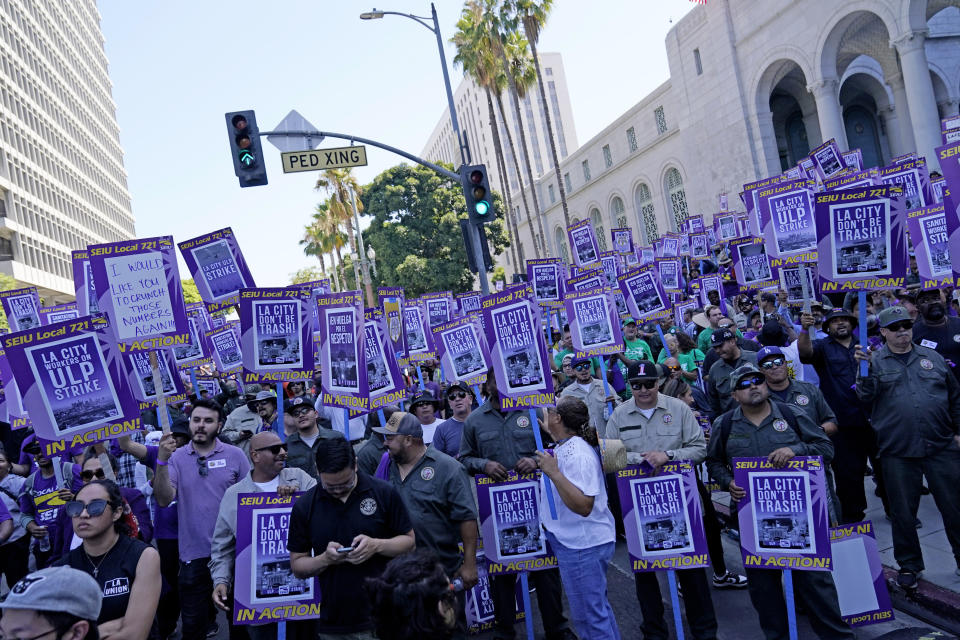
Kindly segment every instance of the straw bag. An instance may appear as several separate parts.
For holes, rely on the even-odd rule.
[[[627,450],[622,440],[616,439],[598,439],[599,449],[602,462],[602,468],[604,473],[614,473],[624,469],[627,465]]]

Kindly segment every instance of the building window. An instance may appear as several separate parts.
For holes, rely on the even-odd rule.
[[[643,232],[645,245],[650,245],[659,238],[659,234],[656,221],[655,210],[650,190],[648,185],[641,183],[637,188],[635,194],[636,209],[640,214],[641,227]]]
[[[680,172],[675,168],[670,168],[665,177],[665,187],[668,194],[673,217],[674,228],[679,230],[688,216],[688,209],[687,202]]]
[[[602,217],[599,209],[595,208],[590,211],[591,226],[593,226],[600,251],[607,251],[607,246],[605,232]]]
[[[695,66],[696,71],[697,75],[702,75],[703,71],[702,67],[702,63],[699,49],[694,49],[693,54]]]
[[[609,145],[604,145],[602,149],[604,159],[605,167],[609,168],[613,165],[612,154]]]
[[[562,259],[565,264],[570,262],[569,252],[567,244],[567,238],[562,226],[557,226],[555,229],[555,241],[558,254]]]
[[[565,188],[568,193],[573,191],[572,185],[572,181],[569,172],[564,174],[564,182]]]
[[[0,261],[12,260],[14,259],[13,246],[11,240],[6,238],[0,237]]]
[[[554,126],[560,149],[560,157],[564,159],[567,155],[567,149],[564,132],[563,121],[561,117],[560,108],[555,82],[551,80],[548,83],[548,89],[550,96],[550,107],[553,113],[553,118],[552,122]]]
[[[660,135],[667,131],[667,126],[665,118],[664,109],[661,105],[660,107],[656,108],[654,113],[657,129],[657,134]]]
[[[553,72],[552,68],[548,67],[545,70],[545,75],[550,76],[554,75],[553,74]]]
[[[551,184],[552,185],[548,185],[548,190],[549,200],[551,204],[555,203],[555,190],[553,185]]]
[[[634,127],[629,127],[626,132],[629,150],[632,153],[638,151],[638,145],[637,141],[636,134]]]
[[[583,173],[585,182],[589,182],[591,180],[591,176],[589,164],[589,160],[583,160],[582,165]]]
[[[624,228],[628,226],[624,204],[620,197],[614,197],[614,198],[611,204],[611,217],[615,222],[617,228]]]

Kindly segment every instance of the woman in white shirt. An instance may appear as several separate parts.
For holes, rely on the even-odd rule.
[[[541,478],[540,505],[541,520],[546,530],[546,535],[557,558],[563,586],[569,600],[571,616],[579,636],[593,640],[620,640],[620,634],[606,591],[606,572],[615,548],[615,528],[613,516],[609,509],[595,430],[589,426],[589,410],[582,400],[571,397],[561,398],[556,408],[548,408],[546,428],[557,443],[551,455],[538,451],[537,459],[543,474],[550,479],[557,515],[555,520],[550,515],[544,482]]]

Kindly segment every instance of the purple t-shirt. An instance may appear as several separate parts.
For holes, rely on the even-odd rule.
[[[26,492],[29,481],[25,485],[25,492],[20,497],[20,505],[21,513],[32,516],[37,524],[47,526],[54,524],[59,510],[65,503],[56,495],[59,490],[57,486],[55,474],[45,479],[39,470],[30,475],[34,477],[32,489]],[[73,471],[72,478],[64,473],[64,482],[69,484],[72,492],[76,493],[83,485],[80,475],[82,465],[72,464]],[[53,464],[62,464],[55,460]]]
[[[12,517],[3,501],[0,501],[0,523],[10,519],[11,521]]]
[[[439,425],[435,432],[431,445],[438,450],[454,458],[458,458],[459,454],[461,437],[463,432],[464,422],[451,417]]]
[[[235,484],[250,472],[250,464],[242,449],[216,440],[214,450],[206,456],[199,457],[192,442],[176,450],[170,458],[168,469],[171,483],[176,492],[180,559],[185,562],[209,557],[211,553],[211,541],[221,501],[226,489]],[[202,466],[205,470],[204,476],[199,472]]]
[[[151,502],[151,510],[153,518],[154,532],[154,538],[167,540],[178,539],[178,528],[177,505],[176,501],[166,507],[161,507],[154,498]],[[155,445],[146,445],[147,455],[143,461],[144,465],[156,471],[156,466],[159,447]]]

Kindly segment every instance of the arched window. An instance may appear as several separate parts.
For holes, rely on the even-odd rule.
[[[565,264],[569,264],[570,260],[566,234],[561,226],[557,226],[555,229],[555,239],[558,255]]]
[[[591,223],[594,229],[600,251],[606,251],[607,247],[605,231],[602,218],[599,209],[593,208],[590,212],[590,217]]]
[[[675,168],[670,168],[665,177],[665,190],[667,191],[672,212],[674,230],[679,230],[688,216],[688,209],[686,197],[680,172]]]
[[[617,196],[615,196],[612,201],[611,206],[611,218],[615,223],[617,228],[624,228],[628,226],[624,204],[621,198]]]
[[[641,228],[643,236],[643,244],[650,245],[659,238],[659,234],[657,226],[654,205],[649,187],[645,183],[641,183],[636,189],[635,196],[635,201],[636,209],[640,215]]]

